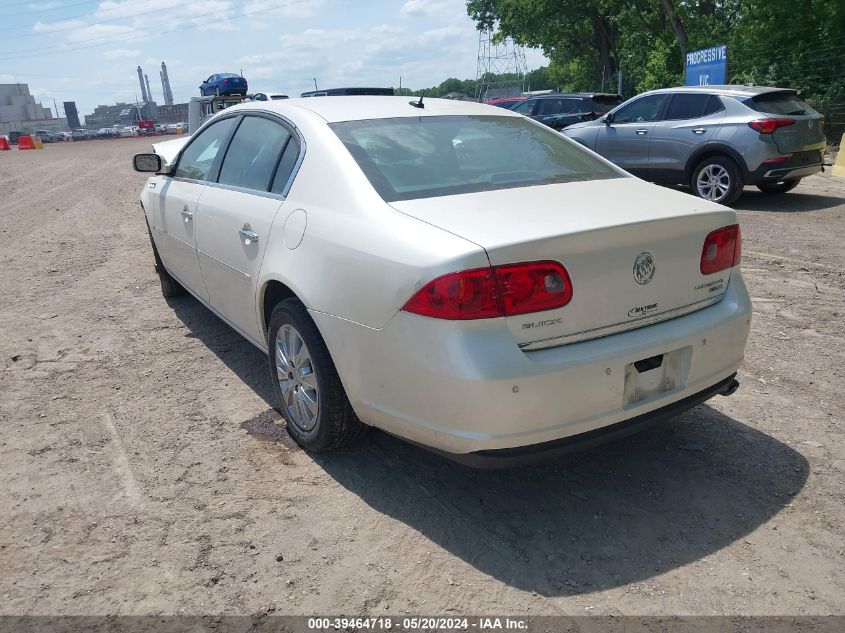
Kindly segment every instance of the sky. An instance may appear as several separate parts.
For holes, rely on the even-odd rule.
[[[164,104],[159,73],[161,61],[166,61],[175,102],[179,103],[199,94],[198,85],[212,73],[243,71],[251,90],[295,95],[314,88],[314,78],[320,88],[351,86],[400,86],[416,89],[435,85],[449,77],[476,78],[478,33],[466,13],[465,0],[28,0],[0,0],[0,83],[27,83],[36,99],[52,110],[53,102],[76,101],[80,114],[90,114],[96,105],[135,101],[141,95],[135,67],[141,65],[149,80],[155,102]],[[540,50],[525,50],[529,70],[547,63]]]

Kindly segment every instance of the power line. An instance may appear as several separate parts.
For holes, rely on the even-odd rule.
[[[58,45],[46,47],[41,47],[17,51],[13,54],[7,54],[0,56],[0,61],[47,56],[93,48],[114,42],[116,37],[123,37],[122,41],[133,41],[148,35],[145,31],[139,29],[135,35],[124,33],[116,33],[90,38],[86,41],[107,40],[93,45],[75,46]],[[246,14],[232,16],[230,20],[235,20],[308,2],[310,0],[294,0],[284,4],[275,5],[255,11],[248,15]],[[193,29],[214,24],[215,20],[157,31],[153,35],[160,35],[173,32]],[[206,17],[229,12],[236,8],[241,8],[251,2],[247,1],[239,5],[225,9],[212,12],[195,14],[191,19],[195,17]],[[159,25],[153,24],[145,28],[154,28]],[[42,51],[60,49],[53,52],[46,52]],[[29,52],[34,52],[28,55],[24,54]]]
[[[51,7],[48,9],[41,9],[34,11],[25,11],[21,13],[16,13],[10,17],[18,18],[27,15],[38,15],[62,9],[71,9],[74,7],[79,7],[85,4],[91,4],[92,0],[85,0],[82,2],[78,2],[74,4],[63,4],[56,7]],[[103,14],[107,11],[118,11],[125,7],[135,4],[140,4],[143,2],[147,2],[147,0],[138,0],[135,2],[126,2],[118,6],[102,10]],[[71,16],[61,19],[70,20],[76,17],[81,17],[81,15],[88,15],[88,13],[84,13],[79,16]],[[99,3],[99,0],[93,0],[94,1]],[[20,5],[19,2],[14,4]]]
[[[47,8],[32,12],[42,12],[51,11],[59,9],[85,4],[89,4],[93,2],[99,0],[83,0],[75,4],[52,7]],[[11,7],[20,6],[20,1],[15,2],[0,4],[0,9],[3,9]]]
[[[128,15],[105,19],[99,19],[94,23],[97,25],[131,19],[140,16],[156,13],[161,13],[177,9],[182,9],[185,5],[180,2],[173,5],[152,10],[140,12]],[[79,24],[64,24],[63,26],[47,29],[45,32],[53,33],[80,28]],[[53,24],[61,24],[85,17],[97,17],[92,13],[86,13],[77,15],[64,17],[59,21]],[[148,0],[137,0],[134,2],[130,2],[120,6],[109,9],[103,9],[100,13],[112,12],[130,5],[147,3]],[[2,38],[6,40],[25,38],[32,38],[31,32],[27,31],[28,32]],[[16,27],[7,27],[0,29],[0,32],[5,31],[19,31],[22,27],[18,26]],[[49,27],[50,23],[42,25]]]

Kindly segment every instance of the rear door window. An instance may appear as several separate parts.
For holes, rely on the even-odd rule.
[[[554,115],[562,112],[563,104],[563,99],[543,99],[539,101],[539,105],[537,113],[539,115]]]
[[[721,102],[718,98],[712,95],[702,94],[691,94],[680,93],[672,95],[672,99],[665,117],[666,120],[683,120],[700,118],[723,109]]]
[[[281,124],[262,117],[246,116],[235,133],[224,158],[218,179],[218,183],[263,191],[268,190],[275,166],[290,134]]]
[[[751,108],[762,113],[777,115],[808,115],[816,113],[814,109],[799,98],[795,93],[789,92],[774,92],[758,95],[743,102]]]

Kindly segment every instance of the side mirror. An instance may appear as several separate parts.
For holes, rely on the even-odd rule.
[[[136,171],[141,172],[151,172],[156,173],[162,171],[163,165],[163,161],[159,155],[152,153],[142,153],[134,155],[133,159],[133,166]]]
[[[614,117],[613,113],[608,112],[605,116],[603,120],[604,124],[608,126],[609,126],[613,123]]]

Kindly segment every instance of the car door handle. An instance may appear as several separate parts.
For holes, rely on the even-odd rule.
[[[634,132],[638,135],[644,135],[648,133],[648,130],[646,129],[638,129]]]
[[[239,234],[248,242],[257,242],[259,238],[258,234],[250,229],[247,224],[241,229],[239,230]]]
[[[700,135],[701,134],[704,134],[706,130],[705,128],[694,128],[696,129],[692,129],[692,133]]]
[[[188,207],[189,206],[185,206],[182,210],[181,213],[184,218],[184,221],[187,222],[193,218],[193,214]]]

